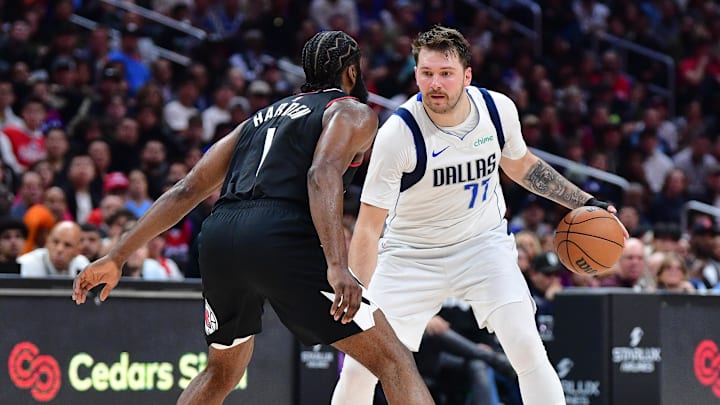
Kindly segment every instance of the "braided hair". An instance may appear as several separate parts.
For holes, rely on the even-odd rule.
[[[341,86],[344,69],[348,66],[359,61],[360,53],[358,43],[349,35],[341,31],[324,31],[316,34],[305,43],[302,53],[302,63],[306,78],[306,82],[301,86],[301,91],[306,92],[326,89]]]

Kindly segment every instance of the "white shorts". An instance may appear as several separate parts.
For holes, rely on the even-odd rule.
[[[501,306],[526,299],[530,294],[525,280],[517,264],[517,252],[514,238],[506,232],[507,226],[504,221],[500,226],[477,237],[455,245],[444,247],[419,249],[384,239],[380,241],[378,264],[369,287],[370,295],[383,312],[401,341],[412,351],[417,351],[425,328],[428,322],[440,309],[446,298],[453,297],[464,301],[471,305],[480,328],[486,327],[489,314]]]

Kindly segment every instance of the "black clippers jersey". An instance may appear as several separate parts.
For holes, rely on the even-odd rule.
[[[221,192],[219,204],[224,202],[263,199],[277,199],[295,201],[308,208],[307,174],[312,162],[317,143],[323,128],[322,121],[325,110],[332,100],[349,96],[336,88],[323,91],[301,94],[284,98],[257,112],[246,123],[242,130],[231,161]],[[351,180],[354,169],[348,169],[343,177],[345,189]]]

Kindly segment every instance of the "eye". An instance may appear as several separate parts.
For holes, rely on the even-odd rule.
[[[452,76],[452,72],[446,71],[441,73],[443,77],[448,77]]]

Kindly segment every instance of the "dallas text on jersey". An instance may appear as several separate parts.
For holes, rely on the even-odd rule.
[[[461,164],[439,168],[433,170],[434,180],[433,186],[435,187],[478,180],[491,174],[496,170],[496,156],[494,153],[483,159],[483,158]]]

